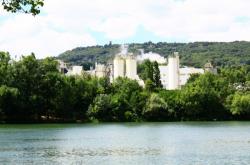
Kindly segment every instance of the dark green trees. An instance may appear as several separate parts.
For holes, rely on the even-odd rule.
[[[2,4],[5,10],[6,10],[13,13],[19,12],[30,13],[33,15],[36,15],[40,13],[40,6],[41,8],[44,4],[44,0],[2,0]]]
[[[119,78],[115,80],[115,81],[110,87],[111,89],[110,93],[102,94],[98,95],[94,100],[94,101],[90,106],[88,112],[89,117],[93,120],[104,121],[136,121],[140,119],[142,114],[142,110],[146,102],[146,97],[144,93],[143,94],[143,90],[135,80],[131,80],[127,78]]]
[[[231,108],[230,110],[233,115],[238,115],[245,116],[246,118],[250,117],[250,92],[245,93],[237,92],[233,97],[231,103]]]
[[[145,60],[143,63],[138,66],[139,74],[139,76],[143,79],[145,83],[146,89],[150,90],[150,91],[155,89],[156,88],[162,88],[162,86],[160,78],[160,73],[158,63],[156,61],[152,62],[148,60]]]
[[[227,118],[227,112],[223,104],[224,103],[226,98],[230,93],[227,92],[231,91],[228,89],[229,85],[229,84],[218,76],[210,73],[205,73],[204,75],[200,75],[195,81],[191,82],[184,87],[181,92],[181,99],[184,112],[185,115],[187,119],[193,120],[197,119],[204,120],[209,119],[207,120],[219,119],[221,120]]]
[[[192,120],[250,120],[250,84],[249,67],[245,66],[234,68],[224,68],[216,75],[210,73],[206,73],[202,75],[193,75],[185,86],[180,90],[170,90],[160,89],[158,64],[147,61],[143,64],[143,68],[140,73],[146,80],[146,88],[142,88],[137,81],[126,78],[118,78],[111,84],[107,77],[99,79],[90,75],[72,76],[66,76],[60,73],[57,69],[57,63],[53,58],[48,58],[41,60],[36,59],[34,54],[24,57],[19,61],[11,61],[9,53],[0,52],[0,122],[64,122],[87,121],[113,122],[142,121],[169,121]]]

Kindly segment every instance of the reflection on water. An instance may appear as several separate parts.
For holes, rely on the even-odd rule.
[[[187,123],[155,123],[107,124],[93,125],[89,124],[81,125],[72,125],[68,124],[62,125],[0,125],[0,164],[108,164],[191,164],[234,164],[241,165],[250,163],[250,122],[189,122]]]

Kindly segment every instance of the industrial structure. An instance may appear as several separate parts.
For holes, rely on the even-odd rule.
[[[138,79],[137,70],[137,61],[135,57],[133,54],[129,54],[125,55],[120,54],[116,56],[113,61],[113,74],[114,79],[118,78],[119,77],[126,77],[134,80]]]
[[[154,58],[150,58],[146,56],[142,53],[139,59],[133,54],[127,51],[128,46],[122,46],[121,53],[115,56],[112,63],[108,65],[95,63],[95,69],[91,68],[90,70],[84,72],[96,77],[101,78],[105,77],[109,77],[110,81],[112,82],[119,77],[126,77],[130,79],[135,80],[142,86],[144,86],[144,82],[139,77],[137,73],[137,62],[141,59],[148,59],[152,61],[161,55],[153,53],[146,53],[154,56]],[[167,60],[164,58],[160,60],[159,70],[160,72],[160,77],[163,87],[168,90],[176,90],[181,88],[181,86],[185,85],[192,74],[202,74],[206,71],[214,73],[218,71],[213,67],[211,63],[207,63],[204,68],[184,67],[180,68],[179,53],[175,52],[169,56]],[[82,75],[83,71],[82,66],[72,66],[69,70],[66,65],[63,61],[59,61],[59,66],[58,68],[60,72],[69,75]]]
[[[173,53],[175,54],[169,56],[167,65],[160,65],[159,67],[161,79],[162,84],[165,89],[170,90],[174,90],[182,88],[180,87],[184,85],[185,85],[192,74],[204,74],[204,73],[206,69],[201,68],[187,67],[180,67],[179,60],[179,56],[178,52]],[[207,66],[210,68],[206,70],[213,73],[217,72],[216,71],[216,69],[212,67],[213,66],[207,64]]]
[[[69,70],[68,68],[68,73],[67,71],[66,75],[82,75],[83,73],[83,67],[81,66],[72,66]]]
[[[179,89],[180,87],[180,79],[179,62],[179,56],[178,52],[175,52],[173,55],[168,58],[168,82],[167,89],[172,90]]]
[[[94,74],[96,77],[101,78],[105,77],[109,75],[109,71],[110,71],[108,67],[106,65],[102,64],[95,63],[95,67]]]

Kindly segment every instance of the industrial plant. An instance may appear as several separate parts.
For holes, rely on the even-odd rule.
[[[95,63],[95,67],[85,71],[83,70],[82,66],[72,66],[68,68],[66,64],[62,61],[58,60],[59,64],[58,68],[60,72],[70,76],[71,75],[80,75],[86,73],[92,76],[99,77],[97,78],[109,77],[111,83],[112,82],[119,77],[126,77],[130,79],[135,80],[142,86],[144,87],[144,81],[138,76],[137,71],[137,64],[141,61],[147,59],[151,61],[156,61],[159,63],[160,79],[164,89],[171,90],[176,90],[181,88],[181,86],[185,85],[192,74],[202,74],[206,71],[216,73],[216,69],[210,64],[212,63],[207,63],[204,68],[184,67],[180,67],[179,57],[179,53],[175,52],[168,56],[168,60],[159,55],[155,53],[150,52],[146,54],[142,51],[140,56],[137,56],[132,53],[127,52],[128,47],[123,45],[121,48],[121,52],[114,57],[112,63],[107,65],[103,64]]]

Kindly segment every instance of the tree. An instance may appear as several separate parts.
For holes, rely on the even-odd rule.
[[[9,65],[10,61],[10,57],[9,53],[5,52],[0,52],[0,85],[7,85],[10,81],[11,75],[10,70],[11,72],[11,66]]]
[[[113,84],[112,87],[112,98],[111,100],[114,114],[116,118],[116,121],[135,121],[137,117],[136,117],[138,113],[136,112],[140,112],[143,104],[145,103],[145,99],[142,95],[142,88],[138,83],[136,80],[131,80],[127,78],[117,78]],[[137,104],[136,106],[134,105]]]
[[[150,92],[154,91],[154,87],[155,87],[153,82],[151,81],[153,80],[147,79],[145,82],[145,89]]]
[[[144,80],[145,84],[148,84],[149,86],[153,85],[152,88],[153,89],[158,88],[162,88],[162,84],[160,78],[160,73],[158,63],[156,61],[152,62],[149,60],[145,60],[143,63],[138,66],[139,74],[140,77]],[[151,83],[152,81],[152,85]]]
[[[153,71],[153,66],[150,60],[145,60],[143,63],[138,66],[139,75],[142,79],[142,80],[146,81],[148,79],[152,81],[153,83],[153,73],[154,69]]]
[[[164,99],[159,96],[158,94],[154,93],[153,92],[147,101],[145,108],[143,111],[143,117],[148,121],[167,121],[169,112],[168,111],[168,106]]]
[[[188,80],[187,79],[187,84],[194,82],[197,78],[200,78],[198,77],[202,74],[196,73],[195,74],[191,74]]]
[[[243,118],[250,117],[250,95],[249,91],[248,93],[242,93],[238,92],[235,94],[234,95],[232,99],[231,108],[230,110],[233,115],[237,115],[240,116],[240,114]],[[244,114],[245,116],[245,117],[243,116]]]
[[[111,96],[106,94],[100,94],[95,98],[93,102],[89,107],[87,114],[90,119],[90,120],[107,121],[113,121],[114,119],[113,120],[114,115],[112,109],[111,100]]]
[[[154,84],[156,88],[162,88],[163,87],[161,81],[160,73],[158,64],[155,60],[153,63],[153,75],[154,83],[156,84]]]
[[[227,112],[224,104],[227,97],[227,96],[231,94],[231,91],[230,91],[228,82],[216,75],[209,73],[205,73],[197,78],[194,82],[188,84],[182,89],[181,94],[181,100],[184,111],[184,116],[185,116],[187,120],[204,120],[223,119],[229,116]]]
[[[17,100],[19,93],[18,89],[14,88],[11,88],[4,85],[5,86],[0,86],[0,122],[1,120],[10,121],[17,120],[17,117],[19,117],[19,115],[21,115],[17,110]]]
[[[41,8],[44,4],[44,0],[2,0],[2,4],[4,8],[6,11],[14,13],[19,12],[29,13],[33,15],[36,15],[40,13],[40,6]]]

